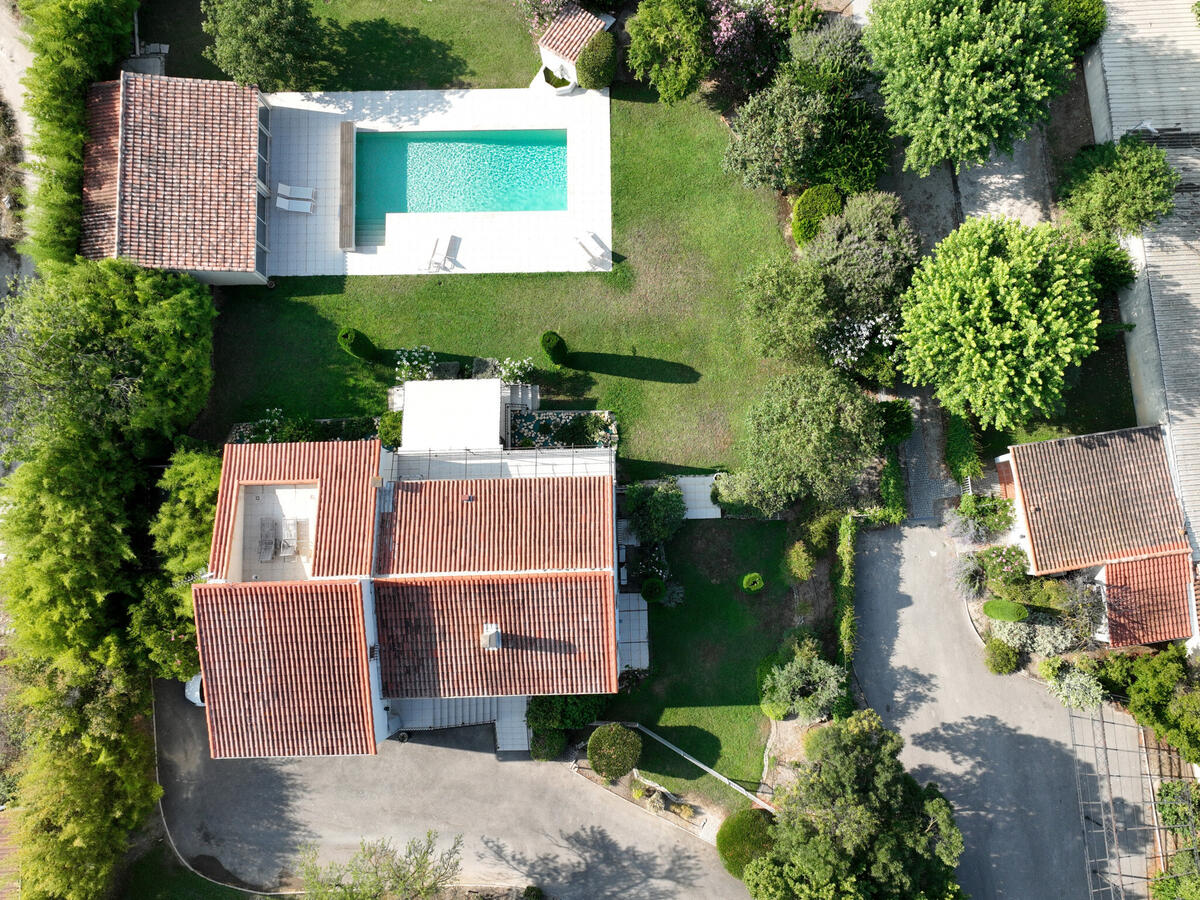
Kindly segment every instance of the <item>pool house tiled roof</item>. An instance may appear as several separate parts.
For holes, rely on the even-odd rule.
[[[606,24],[601,18],[571,2],[563,8],[539,38],[539,46],[572,63],[576,62],[583,49],[595,34],[605,30]]]

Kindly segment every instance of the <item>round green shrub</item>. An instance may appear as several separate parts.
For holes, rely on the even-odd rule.
[[[1073,55],[1079,56],[1098,40],[1106,27],[1107,18],[1104,0],[1056,0],[1053,4],[1069,38]]]
[[[636,732],[617,723],[611,723],[598,728],[592,733],[587,746],[588,761],[594,772],[609,781],[615,781],[631,771],[638,762],[642,745],[641,738]]]
[[[553,331],[546,331],[541,335],[540,342],[542,348],[551,363],[558,365],[565,365],[568,357],[568,351],[566,343],[560,335]]]
[[[842,200],[837,190],[833,185],[823,184],[808,188],[794,201],[792,215],[792,233],[797,246],[802,246],[810,241],[818,233],[821,223],[826,217],[839,214],[842,210]]]
[[[1023,604],[1001,598],[993,598],[983,603],[983,613],[989,618],[1001,621],[1012,622],[1019,622],[1024,620],[1028,617],[1029,611]]]
[[[402,410],[384,412],[380,417],[378,429],[378,437],[384,447],[395,448],[401,446],[403,414]]]
[[[641,591],[641,596],[648,602],[658,602],[662,600],[666,593],[666,585],[662,578],[651,577],[644,580]]]
[[[343,350],[356,358],[371,361],[377,357],[377,350],[369,338],[357,329],[347,327],[340,330],[337,337],[338,343]]]
[[[754,593],[760,591],[764,585],[764,581],[760,573],[753,572],[745,575],[742,580],[742,589],[749,593]]]
[[[1020,654],[1018,650],[998,638],[993,637],[988,640],[985,646],[985,664],[992,673],[1001,675],[1010,674],[1016,671],[1018,667]]]
[[[595,34],[581,51],[576,61],[577,84],[584,89],[595,90],[606,88],[611,84],[616,73],[616,42],[611,32],[606,30]]]
[[[730,874],[740,879],[746,866],[754,859],[769,854],[775,845],[769,830],[774,820],[767,810],[757,807],[742,810],[726,818],[718,830],[716,844],[722,863]]]
[[[559,759],[566,747],[566,733],[559,729],[533,730],[530,742],[530,754],[533,759],[549,761]]]

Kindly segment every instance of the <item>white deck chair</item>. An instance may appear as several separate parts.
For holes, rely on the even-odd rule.
[[[281,182],[277,184],[277,195],[299,200],[313,200],[315,196],[315,190],[310,187],[297,187],[288,185]]]
[[[444,270],[446,262],[446,250],[440,239],[435,239],[435,243],[427,267],[427,272],[432,273],[439,272]]]
[[[280,196],[278,196],[276,206],[290,212],[308,213],[309,214],[313,213],[314,205],[311,200],[295,200]]]

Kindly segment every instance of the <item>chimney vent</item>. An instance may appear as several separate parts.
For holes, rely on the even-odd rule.
[[[498,651],[501,647],[501,633],[499,624],[485,624],[481,636],[481,645],[483,649],[490,651]]]

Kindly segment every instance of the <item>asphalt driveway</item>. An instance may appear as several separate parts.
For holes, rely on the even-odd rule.
[[[485,884],[538,884],[560,898],[622,898],[652,900],[683,897],[722,900],[748,896],[743,886],[724,871],[713,847],[571,773],[564,764],[496,759],[491,727],[465,728],[418,737],[405,744],[385,742],[378,757],[339,757],[278,760],[212,760],[208,754],[203,712],[187,703],[177,682],[156,684],[156,724],[165,821],[178,850],[196,870],[225,883],[266,890],[294,887],[295,861],[304,845],[316,843],[323,859],[347,859],[362,838],[390,837],[399,844],[435,829],[445,842],[460,832],[464,837],[462,882]]]
[[[859,539],[856,609],[859,617],[859,644],[854,669],[867,698],[889,727],[899,730],[907,741],[901,759],[921,782],[935,781],[952,802],[967,845],[958,870],[961,884],[973,898],[1087,900],[1088,892],[1067,712],[1037,683],[1019,676],[994,676],[985,669],[980,647],[961,601],[954,594],[946,574],[953,552],[936,527],[908,526],[863,533]]]

